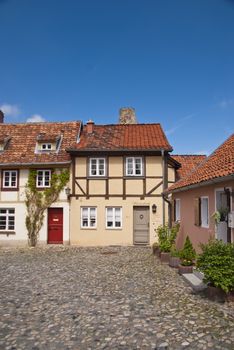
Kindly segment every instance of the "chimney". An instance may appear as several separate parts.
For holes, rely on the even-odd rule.
[[[86,125],[87,125],[87,134],[92,134],[93,132],[94,126],[94,122],[91,120],[89,120]]]
[[[135,113],[135,109],[133,108],[128,107],[124,107],[119,110],[119,124],[137,124],[137,121]]]
[[[4,114],[0,109],[0,124],[3,123],[4,123]]]

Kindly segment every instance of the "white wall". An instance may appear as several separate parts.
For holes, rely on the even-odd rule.
[[[0,191],[0,208],[15,208],[15,230],[14,234],[7,235],[4,231],[0,231],[0,245],[24,245],[28,243],[27,230],[25,224],[26,213],[25,198],[25,186],[27,182],[28,178],[29,170],[25,169],[20,169],[19,174],[19,191]],[[64,243],[69,243],[70,239],[69,236],[70,226],[70,222],[69,218],[70,214],[70,205],[68,201],[64,189],[60,195],[59,200],[50,207],[57,208],[63,208],[63,239]],[[46,212],[42,229],[40,230],[38,244],[47,244],[47,223],[48,217]]]

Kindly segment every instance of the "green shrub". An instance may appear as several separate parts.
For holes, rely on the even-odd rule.
[[[157,228],[157,232],[158,236],[160,250],[163,252],[170,252],[172,246],[175,242],[176,237],[179,230],[179,224],[174,225],[172,228],[169,228],[168,224],[164,225],[162,225]]]
[[[198,255],[197,264],[198,268],[204,273],[204,281],[209,284],[216,287],[220,288],[227,293],[230,291],[234,290],[234,244],[228,243],[226,244],[220,240],[211,240],[206,244],[201,245],[202,250],[202,254]]]
[[[170,253],[172,257],[180,257],[180,251],[176,249],[176,248],[175,244],[173,244],[170,250]]]
[[[193,265],[193,260],[194,260],[196,256],[196,252],[188,236],[187,236],[185,241],[183,249],[180,252],[181,264],[185,266],[189,266]]]

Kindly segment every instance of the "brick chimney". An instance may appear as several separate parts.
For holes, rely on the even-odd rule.
[[[135,113],[135,109],[133,108],[128,107],[124,107],[119,110],[119,124],[137,124],[137,121]]]
[[[87,134],[92,134],[93,132],[94,126],[94,122],[91,120],[89,120],[86,125],[87,125]]]
[[[4,114],[0,109],[0,124],[3,123],[4,123]]]

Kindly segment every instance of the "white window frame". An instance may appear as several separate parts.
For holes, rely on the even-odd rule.
[[[40,150],[43,151],[51,151],[52,149],[52,143],[41,143],[40,146]],[[45,146],[45,148],[42,147]]]
[[[205,228],[209,228],[209,197],[207,196],[201,196],[200,213],[201,223],[201,227]],[[207,218],[204,217],[203,206],[203,201],[206,200],[207,200]]]
[[[92,177],[105,177],[106,175],[106,158],[104,157],[100,157],[96,158],[92,157],[93,158],[89,158],[89,176]],[[94,161],[96,161],[96,173],[98,174],[94,175],[92,173],[92,161],[96,160]],[[104,174],[100,174],[100,160],[103,160],[104,162]]]
[[[0,208],[0,218],[2,217],[6,217],[6,228],[4,229],[0,228],[0,231],[5,232],[3,231],[9,232],[13,231],[14,233],[15,229],[15,208]],[[9,217],[12,216],[14,217],[14,227],[13,229],[9,229]],[[1,210],[6,210],[6,213],[1,213]],[[14,210],[14,213],[9,213],[10,210]]]
[[[176,200],[175,198],[175,221],[179,221],[178,222],[181,220],[181,200],[177,198]]]
[[[2,185],[4,189],[17,188],[18,186],[18,171],[16,170],[3,170],[3,181]],[[9,186],[7,186],[5,185],[5,181],[6,173],[9,173]],[[12,174],[15,173],[16,181],[15,180],[15,184],[13,187],[12,182]]]
[[[39,188],[50,188],[51,184],[51,170],[49,169],[39,169],[37,170],[36,183],[36,187]],[[49,172],[49,185],[46,185],[45,182],[45,176],[46,172]],[[42,174],[42,184],[39,184],[38,181],[39,172],[42,172],[43,176]]]
[[[122,229],[122,207],[106,207],[106,229],[110,230],[115,229],[115,230],[118,229]],[[108,209],[112,209],[112,220],[113,226],[109,226],[107,225],[108,219],[107,221],[108,217]],[[116,226],[116,219],[115,215],[116,209],[119,209],[120,211],[120,226]]]
[[[139,176],[139,177],[143,176],[143,157],[139,157],[135,156],[133,157],[126,157],[125,165],[126,169],[125,172],[126,176]],[[136,174],[136,159],[140,159],[141,161],[141,169],[140,167],[141,172],[140,174]],[[129,173],[128,164],[131,159],[133,166],[133,174]]]
[[[84,206],[86,207],[81,207],[81,211],[80,224],[82,229],[96,229],[97,227],[97,207],[88,207]],[[87,220],[88,225],[83,225],[83,220],[84,216],[83,215],[83,211],[85,208],[88,212],[87,217],[88,222]],[[91,209],[94,209],[95,211],[95,225],[91,225],[91,214],[90,216]]]

